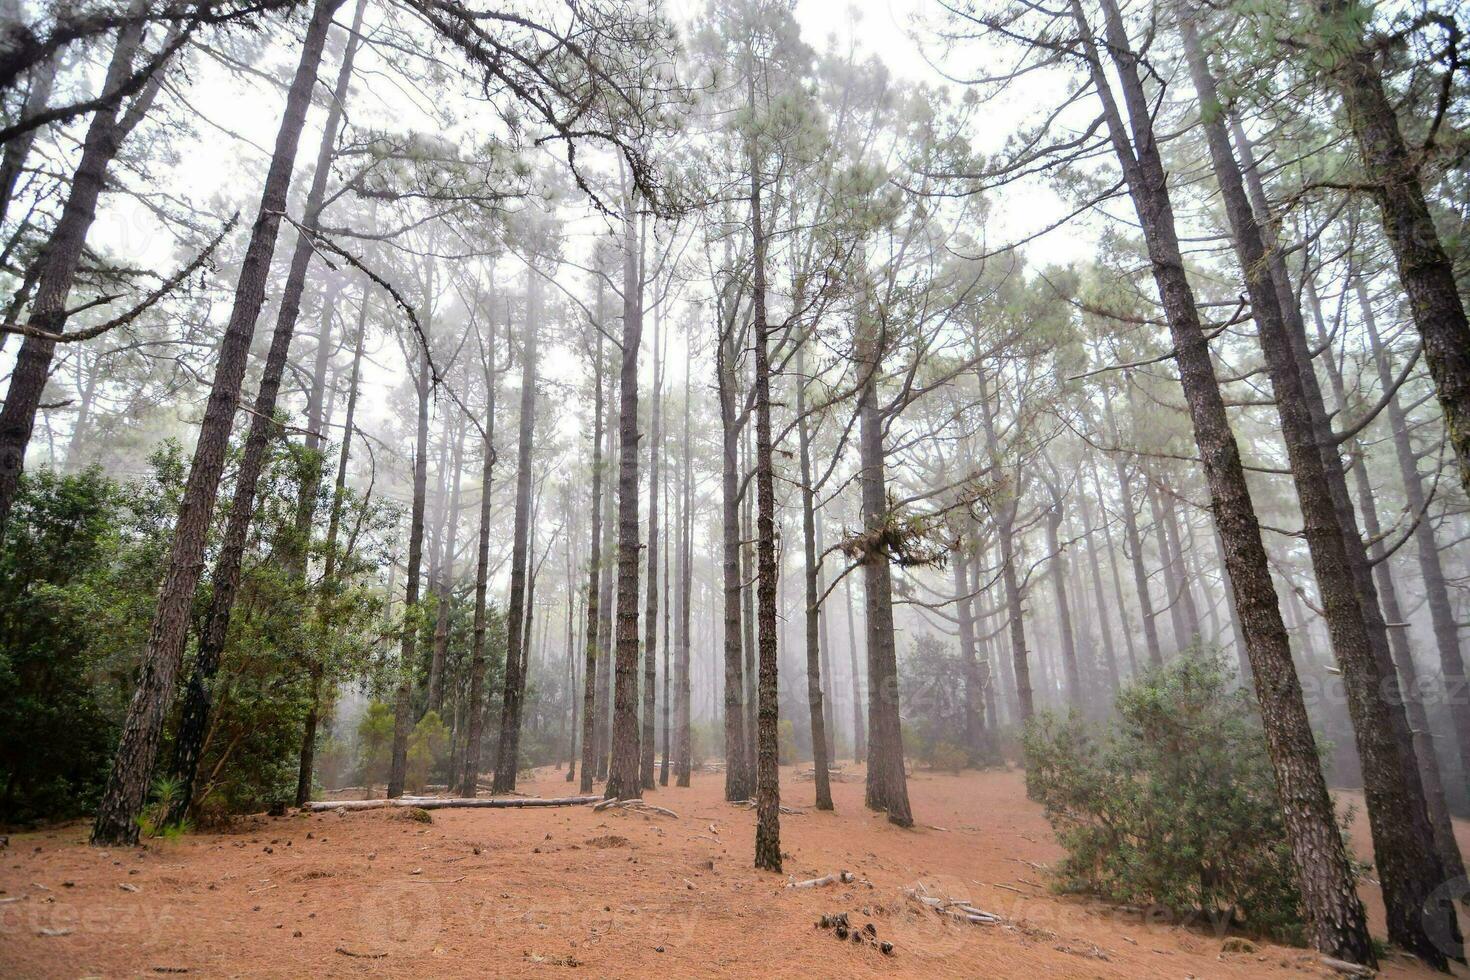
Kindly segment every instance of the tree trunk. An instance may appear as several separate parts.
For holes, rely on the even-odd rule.
[[[763,224],[763,191],[759,160],[753,141],[749,149],[750,172],[750,207],[753,259],[753,330],[756,464],[755,474],[756,506],[758,677],[757,704],[756,804],[757,820],[754,863],[757,868],[779,873],[781,869],[778,750],[778,680],[777,565],[775,543],[775,509],[770,387],[769,334],[766,312],[766,243]],[[748,110],[755,112],[755,80],[753,72],[748,77]]]
[[[1120,682],[1108,603],[1105,597],[1103,583],[1098,556],[1098,529],[1094,526],[1087,493],[1082,491],[1079,496],[1083,527],[1087,542],[1086,546],[1095,607],[1098,616],[1105,670],[1107,675],[1110,692],[1115,698],[1120,688]]]
[[[656,697],[659,599],[658,592],[659,522],[660,473],[659,459],[662,448],[663,357],[661,351],[661,307],[655,307],[652,351],[654,355],[654,389],[650,407],[651,431],[649,455],[648,553],[647,588],[645,612],[645,636],[640,747],[640,776],[644,790],[655,788]]]
[[[525,685],[522,649],[529,631],[526,616],[527,583],[532,512],[533,448],[535,426],[538,336],[543,327],[541,320],[540,281],[537,273],[528,263],[526,285],[527,307],[525,328],[522,341],[522,366],[517,461],[516,496],[507,615],[507,651],[499,735],[499,749],[492,789],[496,793],[508,793],[515,789],[519,765],[519,745]]]
[[[1110,54],[1122,81],[1134,129],[1130,139],[1079,0],[1069,0],[1094,86],[1103,104],[1106,125],[1145,235],[1153,272],[1173,340],[1175,359],[1203,466],[1249,652],[1266,736],[1312,943],[1325,954],[1358,963],[1373,963],[1374,955],[1308,719],[1251,497],[1179,246],[1167,183],[1135,57],[1120,33],[1116,9],[1109,10]]]
[[[597,765],[596,758],[598,647],[600,615],[600,578],[602,525],[604,409],[602,376],[604,367],[602,320],[603,308],[603,284],[598,279],[596,308],[599,321],[595,326],[593,385],[594,393],[594,417],[588,582],[585,605],[586,623],[583,676],[582,742],[580,792],[591,793]]]
[[[1462,779],[1470,772],[1470,701],[1456,620],[1447,585],[1433,522],[1426,518],[1419,521],[1414,533],[1416,554],[1437,648]],[[1427,508],[1426,494],[1409,434],[1409,421],[1396,393],[1386,407],[1408,514],[1422,514]],[[1393,383],[1393,375],[1386,351],[1380,339],[1373,310],[1361,278],[1355,276],[1353,282],[1381,386],[1387,391]]]
[[[858,645],[855,622],[855,610],[852,591],[852,578],[850,572],[844,578],[846,617],[848,631],[849,663],[853,712],[852,717],[854,762],[861,764],[867,759],[867,747],[866,728],[864,718],[864,700],[862,696],[860,662],[857,649]]]
[[[490,565],[490,531],[493,477],[498,455],[494,444],[497,394],[499,381],[494,318],[493,313],[486,316],[487,328],[485,360],[486,413],[483,436],[481,479],[471,656],[469,671],[468,712],[464,759],[459,792],[461,797],[475,797],[478,791],[485,712],[484,687],[486,665],[487,599]],[[491,310],[494,305],[487,301],[485,308]]]
[[[142,663],[137,687],[128,710],[114,764],[100,803],[91,838],[96,845],[127,844],[137,841],[137,820],[150,787],[165,716],[183,653],[195,589],[202,571],[205,547],[254,331],[261,306],[300,137],[332,15],[341,0],[317,0],[305,38],[298,66],[289,90],[257,216],[242,264],[231,315],[217,359],[216,372],[176,522],[173,540]],[[103,175],[99,170],[94,176],[99,188]]]
[[[1120,507],[1124,520],[1124,540],[1132,571],[1136,593],[1140,608],[1140,618],[1150,667],[1162,667],[1163,660],[1153,605],[1148,586],[1148,578],[1143,558],[1143,545],[1132,500],[1132,485],[1126,462],[1120,452],[1113,455],[1116,479],[1120,489]],[[1105,396],[1106,410],[1115,444],[1120,436],[1110,403]]]
[[[1423,698],[1423,687],[1413,655],[1407,623],[1385,545],[1372,484],[1365,463],[1365,448],[1354,438],[1350,453],[1350,467],[1358,493],[1358,507],[1362,515],[1364,538],[1368,543],[1366,555],[1381,604],[1385,624],[1399,624],[1385,629],[1394,668],[1398,676],[1411,737],[1410,743],[1421,779],[1434,841],[1448,878],[1458,878],[1465,874],[1462,856],[1454,835],[1453,825],[1444,790],[1440,753],[1436,752]],[[1337,407],[1334,412],[1340,419],[1349,407],[1344,379],[1331,352],[1330,338],[1322,318],[1313,282],[1309,277],[1305,284],[1319,342],[1329,354],[1325,360]],[[1305,353],[1306,339],[1299,309],[1292,328],[1301,327],[1300,346]],[[1310,355],[1305,355],[1305,370],[1311,370]]]
[[[803,530],[805,601],[805,634],[809,709],[812,741],[816,810],[833,810],[830,788],[829,746],[826,728],[825,705],[822,677],[819,594],[820,590],[815,515],[815,492],[812,481],[810,434],[806,413],[805,388],[805,340],[797,351],[796,402],[800,464]]]
[[[337,548],[344,502],[352,436],[354,430],[366,333],[367,293],[369,286],[365,284],[358,317],[341,445],[339,452],[325,545],[325,564],[318,607],[318,621],[324,633],[331,629],[335,615],[332,605],[336,598],[339,586],[337,570]],[[314,755],[317,731],[321,714],[323,667],[319,660],[313,660],[311,677],[310,702],[305,722],[299,760],[296,806],[303,807],[310,798],[313,781]]]
[[[1014,551],[1014,525],[1020,488],[1012,485],[1008,489],[995,512],[996,530],[1001,556],[1002,576],[1008,616],[1016,696],[1020,722],[1024,725],[1030,721],[1035,711],[1027,650],[1021,589],[1016,571]],[[983,367],[977,364],[976,370],[982,423],[992,472],[1001,473],[1001,461],[992,405],[990,399],[987,380]]]
[[[599,658],[596,765],[596,775],[599,780],[607,779],[610,754],[613,691],[614,601],[616,574],[604,574],[600,584],[601,592],[599,606]],[[610,481],[604,499],[601,557],[609,572],[615,571],[616,549],[615,545],[617,488],[616,482]],[[605,454],[610,463],[617,458],[616,428],[611,421],[611,405],[614,376],[610,371],[607,399],[609,418],[606,428]]]
[[[618,519],[616,644],[611,755],[605,797],[611,799],[642,798],[638,704],[639,635],[638,630],[639,565],[638,468],[638,360],[643,317],[641,271],[638,263],[641,247],[632,212],[634,195],[625,194],[623,245],[623,319],[620,382],[620,450],[618,492]]]
[[[0,223],[4,222],[18,181],[39,129],[32,129],[5,144],[3,156],[0,160]],[[60,62],[59,56],[53,56],[40,63],[31,73],[30,83],[20,115],[20,121],[32,119],[47,108]]]
[[[412,724],[411,713],[412,678],[417,655],[418,623],[417,618],[420,596],[427,493],[427,472],[430,378],[427,350],[421,352],[416,384],[417,404],[417,421],[413,477],[413,490],[406,576],[404,623],[394,707],[395,719],[387,795],[392,799],[403,794],[405,780],[408,745]]]
[[[962,664],[965,675],[965,742],[970,766],[978,766],[989,756],[985,746],[984,715],[984,691],[978,659],[973,608],[972,586],[968,574],[969,559],[960,546],[951,557],[953,586],[956,597],[956,612]]]
[[[1445,868],[1437,849],[1385,629],[1346,488],[1341,465],[1303,342],[1296,351],[1267,265],[1264,241],[1251,209],[1221,114],[1206,112],[1203,125],[1257,326],[1257,334],[1271,381],[1304,524],[1304,530],[1332,644],[1346,686],[1363,776],[1376,864],[1380,872],[1390,939],[1443,970],[1446,954],[1433,936],[1459,936],[1453,910],[1446,902],[1430,907],[1431,894],[1445,879]],[[1205,105],[1220,105],[1192,17],[1185,15],[1179,25],[1196,91]],[[1110,40],[1118,32],[1110,23]]]
[[[721,463],[723,608],[725,795],[726,801],[742,801],[752,797],[754,786],[747,765],[744,649],[742,605],[744,600],[739,489],[739,445],[740,427],[736,420],[735,337],[721,335],[716,346],[718,391],[721,417],[722,451]],[[733,321],[728,331],[734,333]]]
[[[1334,60],[1331,70],[1381,215],[1384,234],[1396,258],[1398,272],[1424,345],[1424,356],[1435,384],[1450,443],[1458,461],[1463,488],[1470,494],[1470,326],[1451,262],[1424,197],[1417,157],[1406,145],[1377,63],[1377,48],[1359,34],[1346,42],[1351,48],[1344,53],[1328,52]],[[1350,0],[1319,0],[1319,10],[1338,22],[1329,36],[1338,40],[1346,30],[1360,31],[1361,6]]]
[[[890,519],[884,470],[883,417],[878,402],[877,379],[882,361],[882,344],[871,308],[865,308],[861,314],[854,352],[860,379],[858,404],[861,501],[866,543],[863,553],[868,644],[868,726],[871,733],[864,803],[871,809],[886,810],[891,823],[907,827],[913,823],[907,791],[900,718],[890,559],[882,534]],[[1024,664],[1024,653],[1018,659],[1018,668]]]
[[[692,469],[690,417],[692,355],[686,353],[686,378],[682,441],[681,534],[679,576],[679,616],[676,671],[678,688],[676,693],[677,705],[675,714],[676,742],[676,784],[681,787],[690,786],[692,753],[691,742],[692,690],[691,679],[691,643],[693,482]]]
[[[1049,563],[1057,617],[1057,630],[1060,642],[1062,665],[1067,690],[1065,696],[1073,709],[1084,709],[1084,698],[1073,629],[1069,597],[1066,580],[1067,572],[1065,559],[1061,548],[1059,531],[1062,521],[1060,494],[1054,494],[1051,507],[1044,516],[1047,542],[1052,557]]]

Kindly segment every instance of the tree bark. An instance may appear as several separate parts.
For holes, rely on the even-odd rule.
[[[642,718],[640,742],[640,776],[644,790],[655,788],[656,696],[659,598],[658,592],[659,519],[660,476],[659,459],[662,448],[663,357],[661,351],[661,307],[655,307],[652,351],[654,355],[654,389],[650,407],[651,427],[649,450],[648,559],[642,701]]]
[[[775,542],[775,507],[770,385],[769,342],[766,302],[767,276],[766,272],[767,244],[764,231],[763,190],[759,156],[752,138],[748,155],[750,166],[750,207],[753,259],[753,322],[756,467],[755,472],[756,506],[758,677],[757,704],[756,800],[757,820],[754,863],[757,868],[779,873],[782,869],[778,756],[778,679],[777,566]],[[748,75],[748,110],[756,112],[754,71]]]
[[[202,570],[206,542],[255,327],[260,310],[298,146],[333,12],[342,0],[317,0],[286,102],[258,212],[242,264],[230,319],[221,343],[215,375],[176,523],[166,570],[142,660],[138,684],[128,710],[114,762],[98,810],[91,838],[96,845],[127,844],[137,841],[137,821],[151,783],[166,712],[182,657],[191,607]],[[103,172],[93,175],[100,190]]]
[[[849,664],[853,713],[852,717],[854,762],[861,764],[867,759],[866,725],[864,719],[864,699],[862,693],[862,685],[852,589],[852,578],[850,572],[844,578],[844,583],[849,654]]]
[[[747,765],[744,648],[742,606],[744,600],[739,487],[739,426],[736,405],[735,340],[734,336],[721,336],[716,347],[717,388],[720,406],[722,442],[721,469],[723,606],[724,697],[725,797],[727,801],[742,801],[752,797],[754,785]],[[733,321],[728,332],[734,334]]]
[[[913,823],[907,790],[900,718],[890,559],[883,534],[889,520],[883,448],[883,418],[878,402],[877,377],[882,361],[882,342],[872,309],[861,311],[854,353],[860,380],[858,407],[859,423],[860,484],[865,537],[869,540],[863,551],[868,648],[868,727],[871,734],[868,757],[865,803],[871,809],[887,811],[890,822],[906,827]],[[1024,664],[1024,654],[1018,658],[1018,668]]]
[[[692,753],[691,742],[692,690],[691,679],[691,650],[693,486],[690,419],[692,353],[686,353],[686,378],[682,441],[683,466],[682,471],[679,574],[679,616],[677,641],[675,734],[676,748],[676,784],[681,787],[690,786]]]
[[[599,277],[596,306],[599,322],[595,326],[593,385],[594,393],[594,416],[588,582],[585,605],[586,623],[583,682],[582,747],[580,790],[583,794],[592,792],[597,763],[596,758],[598,643],[600,612],[600,578],[602,526],[604,407],[602,375],[605,367],[601,318],[603,311],[603,285]]]
[[[620,458],[619,463],[616,640],[611,756],[604,796],[610,799],[642,798],[638,701],[639,635],[638,631],[639,563],[640,553],[638,504],[638,360],[643,317],[641,273],[638,260],[642,248],[632,214],[633,195],[627,194],[624,220],[623,243],[623,320],[620,379]]]
[[[812,482],[810,434],[806,412],[805,387],[805,340],[797,351],[796,402],[800,464],[803,532],[805,600],[804,611],[808,695],[813,757],[816,810],[832,810],[829,763],[821,657],[818,554],[816,544],[815,492]]]

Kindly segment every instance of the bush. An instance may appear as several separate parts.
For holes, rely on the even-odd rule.
[[[1203,914],[1284,940],[1300,939],[1300,904],[1272,770],[1253,707],[1244,692],[1228,689],[1226,667],[1217,655],[1199,653],[1145,676],[1119,694],[1116,728],[1101,732],[1077,720],[1043,716],[1024,735],[1029,790],[1039,800],[1067,853],[1058,869],[1064,887],[1135,905],[1157,905],[1179,915]]]

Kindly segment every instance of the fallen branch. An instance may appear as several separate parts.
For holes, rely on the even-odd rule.
[[[425,798],[403,797],[395,799],[343,801],[316,801],[305,804],[302,809],[307,812],[344,811],[353,811],[395,807],[417,808],[426,810],[456,808],[516,809],[521,808],[575,806],[598,802],[602,798],[593,796],[576,796],[557,798]]]
[[[792,881],[788,884],[787,888],[802,889],[823,887],[833,884],[840,883],[844,884],[854,882],[855,876],[846,869],[820,877],[803,881]]]
[[[387,952],[375,953],[363,953],[352,951],[344,947],[338,946],[334,951],[338,953],[353,958],[380,959],[385,958],[389,955]]]
[[[1321,956],[1320,962],[1331,969],[1350,976],[1367,978],[1375,975],[1375,971],[1371,968],[1326,956]]]
[[[980,925],[998,924],[1003,921],[1000,916],[980,909],[965,902],[949,900],[941,897],[929,895],[922,884],[918,883],[914,887],[904,889],[904,894],[911,899],[933,909],[939,914],[946,915],[959,921]]]

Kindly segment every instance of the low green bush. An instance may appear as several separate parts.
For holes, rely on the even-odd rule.
[[[1162,908],[1181,917],[1201,915],[1287,941],[1300,939],[1301,910],[1273,772],[1256,713],[1246,692],[1230,687],[1228,671],[1217,654],[1197,653],[1144,676],[1120,693],[1113,727],[1101,729],[1076,719],[1042,715],[1024,736],[1028,789],[1041,804],[1067,853],[1058,868],[1061,887],[1130,904]]]

